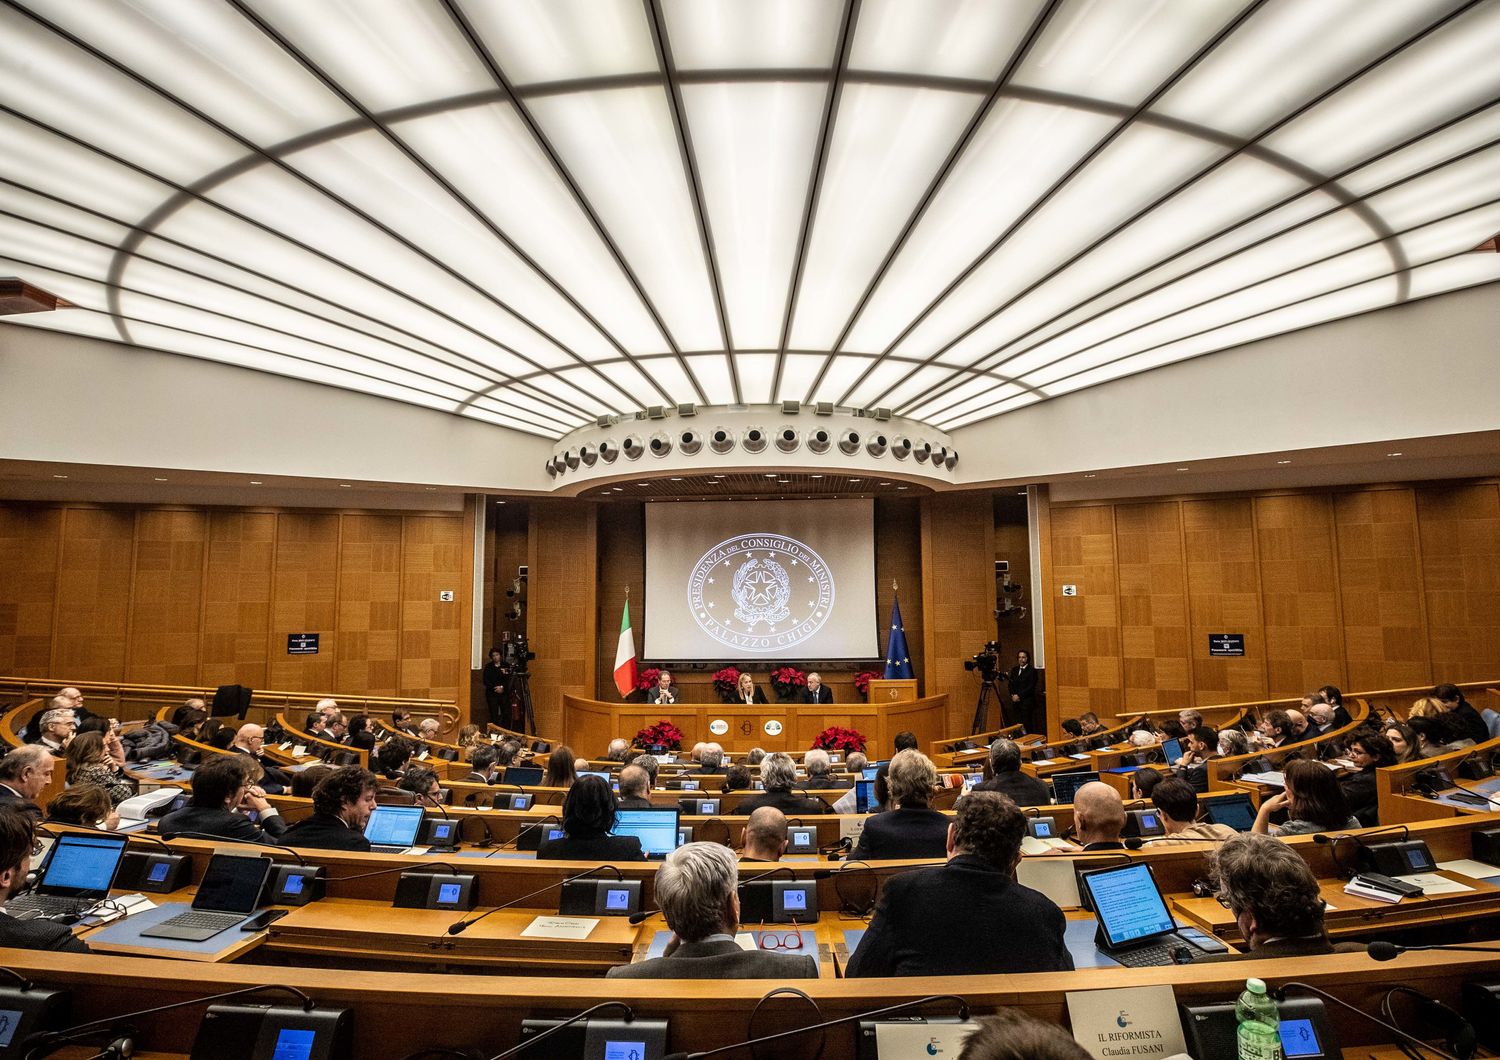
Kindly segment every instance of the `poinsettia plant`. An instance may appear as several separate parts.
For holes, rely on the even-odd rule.
[[[636,686],[637,691],[647,691],[656,686],[661,672],[661,668],[651,667],[639,671]]]
[[[779,699],[783,701],[789,700],[798,690],[806,687],[807,683],[806,673],[792,666],[783,666],[771,671],[769,678],[771,684]]]
[[[734,667],[725,667],[715,672],[711,679],[714,688],[724,703],[730,703],[734,702],[741,671]]]
[[[851,752],[863,752],[866,747],[866,737],[857,730],[840,726],[830,726],[821,732],[814,740],[813,747],[818,749]]]
[[[881,677],[879,672],[871,670],[857,672],[853,680],[854,687],[861,696],[868,696],[870,682]]]
[[[653,725],[647,726],[636,733],[634,740],[635,746],[648,747],[661,746],[671,750],[680,750],[683,738],[683,732],[669,720],[662,719]]]

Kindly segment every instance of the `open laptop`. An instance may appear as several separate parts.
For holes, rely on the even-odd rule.
[[[1095,941],[1099,949],[1128,968],[1174,965],[1173,952],[1183,948],[1195,955],[1200,951],[1177,933],[1174,919],[1167,908],[1148,864],[1138,862],[1085,873],[1080,877],[1098,921]]]
[[[1078,789],[1085,784],[1098,781],[1100,776],[1097,771],[1060,772],[1051,776],[1055,804],[1064,805],[1073,803],[1075,795]]]
[[[401,853],[413,846],[424,817],[423,808],[415,806],[391,806],[379,805],[374,808],[365,827],[364,834],[371,844],[372,852],[389,853]]]
[[[1200,804],[1210,823],[1228,826],[1239,832],[1247,832],[1251,830],[1256,818],[1256,811],[1247,792],[1203,800]]]
[[[1183,756],[1184,750],[1181,741],[1175,737],[1162,742],[1161,749],[1166,764],[1171,765]]]
[[[142,936],[194,941],[203,941],[241,923],[256,911],[260,897],[274,862],[268,858],[215,853],[212,857],[200,882],[190,910],[170,918],[141,932]]]
[[[540,786],[543,778],[543,771],[540,767],[530,766],[509,766],[504,769],[502,780],[505,784],[523,787],[531,787]]]
[[[648,858],[663,858],[678,846],[679,813],[677,809],[654,809],[621,809],[617,811],[617,821],[612,834],[619,836],[634,836],[640,840],[642,849]]]
[[[7,903],[4,911],[12,915],[31,910],[40,910],[44,916],[77,914],[107,897],[116,875],[128,841],[124,836],[64,834],[56,840],[34,890]]]

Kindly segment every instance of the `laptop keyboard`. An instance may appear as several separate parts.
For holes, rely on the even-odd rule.
[[[167,926],[191,929],[226,928],[246,919],[244,914],[206,911],[189,911],[177,915],[163,922],[161,926]]]
[[[45,895],[29,894],[15,898],[5,905],[5,911],[11,914],[34,911],[40,911],[46,916],[79,913],[93,901],[85,902],[76,899]]]
[[[1182,945],[1179,941],[1168,944],[1157,944],[1144,946],[1121,952],[1110,953],[1111,958],[1128,967],[1147,967],[1168,966],[1175,963],[1172,957],[1172,950]]]

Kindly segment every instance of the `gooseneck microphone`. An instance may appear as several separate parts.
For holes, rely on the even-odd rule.
[[[796,872],[791,866],[780,864],[775,867],[738,882],[737,887],[749,883],[754,882],[769,876],[784,872],[796,879]],[[630,915],[628,921],[631,926],[636,926],[662,911],[658,909],[645,910]],[[814,879],[823,879],[835,874],[830,870],[819,870],[814,873]]]
[[[448,926],[445,933],[457,936],[473,924],[498,911],[509,908],[547,891],[564,886],[568,883],[590,876],[600,870],[607,869],[613,871],[618,879],[623,880],[623,874],[619,868],[613,865],[605,864],[592,866],[588,869],[566,878],[551,882],[534,891],[492,908],[472,919],[458,921]],[[632,916],[632,923],[637,923]]]
[[[697,1060],[806,1034],[813,1031],[824,1030],[856,1021],[873,1019],[937,1002],[950,1001],[958,1005],[960,1020],[967,1021],[970,1016],[969,1006],[964,998],[954,995],[934,995],[915,1000],[834,1019],[705,1051],[693,1052],[676,1052],[667,1055],[663,1060]]]
[[[1444,1060],[1460,1060],[1460,1058],[1404,1031],[1390,1023],[1378,1018],[1347,1002],[1311,985],[1299,982],[1287,982],[1273,992],[1277,1001],[1284,1000],[1287,991],[1294,989],[1303,990],[1359,1016],[1371,1023],[1380,1027],[1405,1043],[1421,1050],[1428,1050]]]
[[[1383,962],[1393,960],[1402,953],[1435,950],[1458,952],[1485,953],[1500,953],[1500,946],[1456,945],[1438,944],[1409,946],[1378,940],[1367,944],[1366,952],[1374,960]]]
[[[530,1049],[563,1029],[606,1009],[616,1009],[623,1010],[627,1024],[634,1018],[633,1010],[623,1002],[607,1001],[593,1006],[571,1017],[535,1036],[519,1043],[515,1046],[495,1056],[490,1060],[506,1060],[524,1049]]]
[[[232,839],[207,833],[191,831],[174,832],[167,840],[155,840],[171,851],[169,840],[180,838],[195,838],[213,841],[217,844],[229,844],[239,846],[249,846],[263,851],[272,850],[289,854],[302,866],[306,866],[307,862],[295,849],[278,845],[273,842],[263,842],[252,840]],[[132,834],[131,838],[139,837]]]

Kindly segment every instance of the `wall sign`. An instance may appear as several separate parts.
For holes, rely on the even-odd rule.
[[[709,729],[712,734],[718,736],[724,735],[728,732],[729,726],[727,721],[723,719],[715,719],[710,722]]]
[[[1061,588],[1062,595],[1066,597],[1073,597],[1078,595],[1076,584],[1063,584]]]
[[[764,731],[767,736],[779,736],[783,731],[783,724],[780,720],[774,719],[770,719],[764,723]]]
[[[1223,633],[1209,635],[1209,656],[1245,656],[1245,639],[1243,634],[1236,634]]]
[[[308,654],[318,654],[320,633],[299,633],[287,635],[287,653],[291,655]]]

